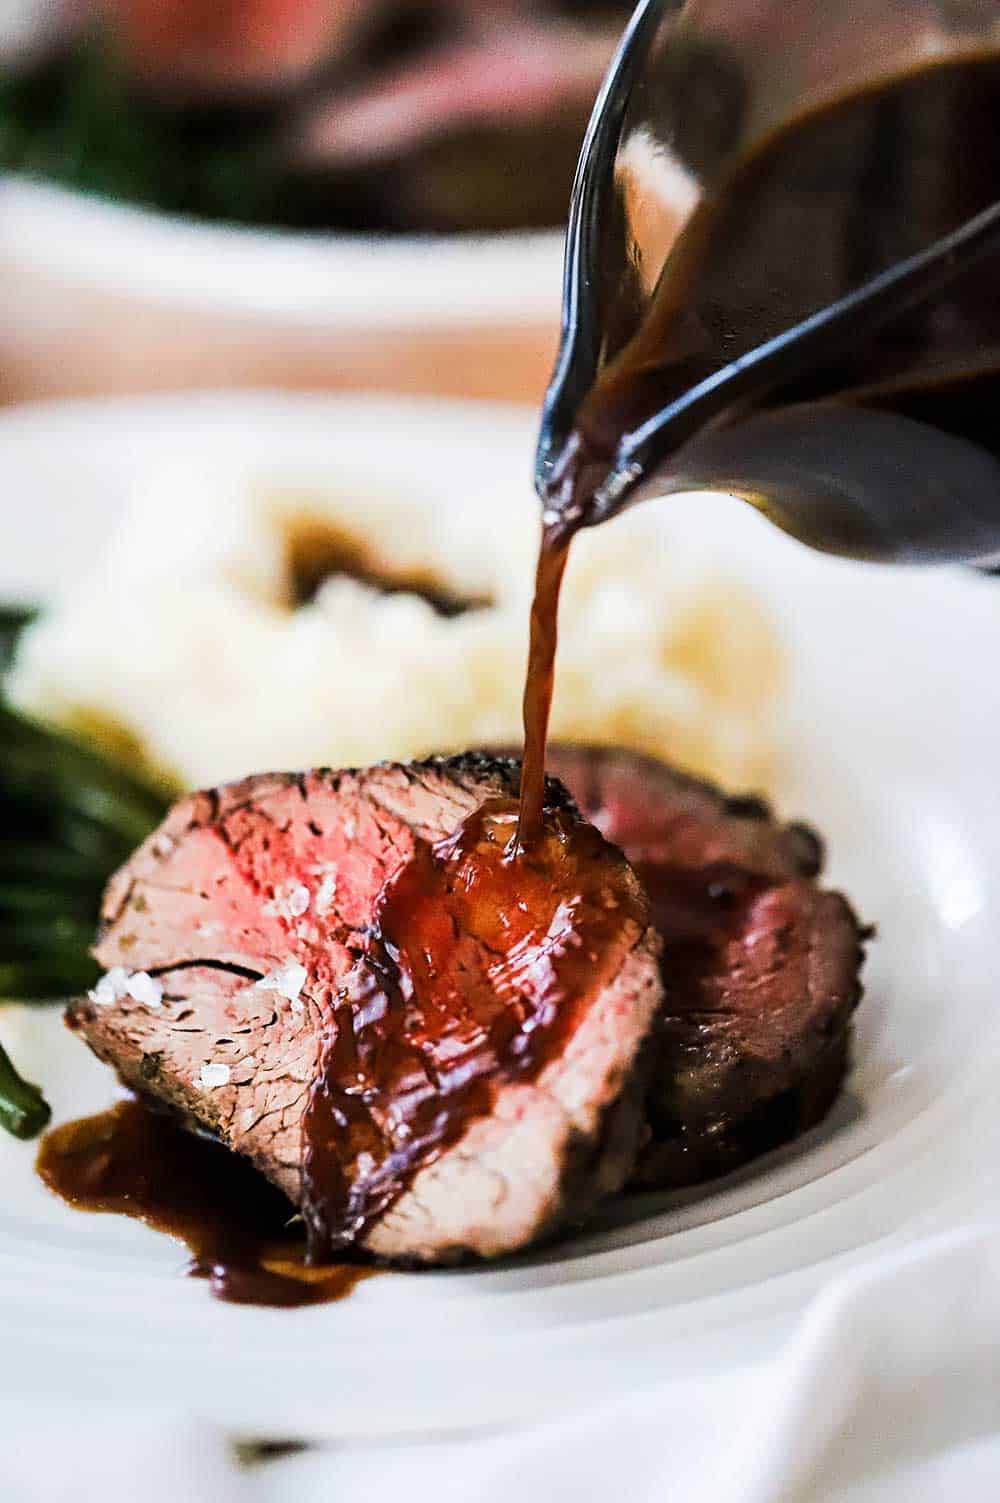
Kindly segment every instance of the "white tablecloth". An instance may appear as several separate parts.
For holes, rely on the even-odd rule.
[[[141,1407],[110,1413],[96,1400],[41,1413],[26,1404],[0,1404],[0,1498],[5,1503],[91,1499],[112,1503],[368,1503],[405,1497],[408,1503],[775,1503],[981,1503],[1000,1498],[1000,1222],[989,1222],[876,1259],[862,1270],[837,1279],[811,1304],[778,1358],[758,1368],[685,1382],[676,1372],[665,1373],[662,1384],[535,1429],[454,1440],[315,1449],[247,1469],[239,1463],[230,1438],[179,1408],[170,1414]]]

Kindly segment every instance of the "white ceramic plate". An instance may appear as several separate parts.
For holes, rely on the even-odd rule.
[[[783,812],[807,814],[830,836],[832,874],[880,930],[869,959],[853,1075],[831,1120],[800,1143],[701,1193],[652,1201],[572,1244],[492,1268],[375,1278],[340,1305],[286,1313],[213,1305],[202,1286],[179,1277],[185,1254],[168,1240],[120,1218],[79,1216],[48,1196],[32,1176],[32,1150],[0,1138],[0,1391],[180,1400],[245,1432],[350,1436],[480,1425],[551,1411],[595,1392],[761,1360],[833,1269],[866,1258],[876,1246],[969,1217],[996,1191],[997,1133],[993,1103],[1000,1039],[992,940],[1000,928],[1000,809],[995,764],[1000,725],[1000,583],[955,571],[887,571],[814,557],[729,500],[701,498],[659,504],[665,528],[750,579],[781,621],[792,671],[786,714],[787,768],[778,796]],[[477,461],[484,505],[527,483],[535,416],[518,409],[257,394],[25,409],[0,417],[0,598],[58,590],[92,552],[136,479],[185,448],[251,475],[364,473],[383,490],[428,475],[454,496],[453,460]],[[0,1023],[28,1074],[45,1081],[59,1119],[100,1106],[111,1094],[107,1076],[51,1016],[9,1010]]]
[[[56,285],[139,299],[156,307],[299,324],[311,331],[432,330],[553,323],[559,307],[563,245],[562,232],[514,232],[490,235],[386,236],[344,233],[298,233],[242,227],[155,212],[8,175],[0,181],[0,264],[51,279]]]

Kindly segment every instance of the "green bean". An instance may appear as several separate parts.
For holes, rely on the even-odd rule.
[[[5,606],[0,608],[0,670],[5,669],[13,658],[17,640],[22,630],[34,619],[35,611],[29,607]]]
[[[108,758],[62,734],[52,731],[0,702],[0,1000],[45,1001],[81,992],[92,984],[98,972],[89,955],[103,890],[109,878],[161,819],[167,806],[163,795]]]
[[[93,892],[94,884],[93,862],[77,851],[51,840],[38,839],[0,839],[0,886],[13,882],[37,883],[49,890]]]
[[[0,724],[0,745],[4,757],[0,774],[0,802],[41,820],[61,819],[91,827],[94,839],[117,839],[131,848],[140,842],[161,817],[166,804],[154,794],[139,798],[125,783],[116,788],[94,777],[88,765],[79,766],[58,747],[5,740]]]
[[[60,955],[42,954],[29,960],[15,961],[0,960],[0,1007],[12,1003],[24,1003],[34,1005],[60,1004],[72,997],[81,995],[94,986],[100,975],[100,969],[86,953],[77,952]]]
[[[93,883],[89,890],[56,885],[46,885],[40,881],[5,881],[0,873],[0,933],[8,919],[17,920],[26,915],[55,919],[61,916],[82,920],[92,927],[95,920]]]
[[[108,758],[0,704],[0,1002],[61,1002],[94,986],[100,970],[89,954],[107,880],[163,817],[167,805],[163,795]],[[38,1088],[22,1080],[0,1048],[0,1126],[20,1137],[31,1138],[43,1129],[51,1114]],[[12,642],[21,623],[19,612],[0,609],[0,667],[4,643]]]
[[[94,927],[92,923],[79,921],[64,915],[53,917],[26,914],[0,921],[0,962],[7,960],[24,960],[42,956],[45,950],[85,956],[94,938]]]
[[[45,1128],[51,1118],[51,1110],[38,1087],[25,1081],[19,1076],[4,1049],[0,1045],[0,1125],[15,1137],[25,1140],[35,1137]]]

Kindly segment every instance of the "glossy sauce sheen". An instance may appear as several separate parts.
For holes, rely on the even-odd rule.
[[[337,1300],[376,1269],[362,1265],[342,1264],[314,1268],[307,1265],[303,1230],[287,1200],[244,1160],[208,1140],[194,1136],[137,1101],[124,1101],[102,1114],[60,1126],[45,1135],[36,1165],[43,1183],[77,1209],[125,1214],[182,1240],[192,1252],[189,1274],[208,1280],[213,1296],[232,1303],[292,1307]]]
[[[424,1166],[460,1137],[472,1119],[489,1114],[497,1080],[534,1079],[555,1056],[580,1019],[580,1003],[613,975],[647,920],[647,903],[623,856],[572,810],[548,807],[530,847],[513,852],[518,804],[499,800],[482,805],[454,835],[434,846],[422,844],[381,895],[371,940],[347,987],[306,1116],[305,1219],[315,1255],[362,1238]]]

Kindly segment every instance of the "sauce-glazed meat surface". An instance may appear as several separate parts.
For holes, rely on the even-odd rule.
[[[634,1167],[642,1122],[649,1039],[663,995],[645,895],[622,855],[581,819],[558,783],[548,784],[544,830],[534,849],[512,861],[506,851],[516,825],[517,763],[478,755],[350,772],[259,776],[183,800],[109,885],[96,954],[107,973],[91,997],[71,1009],[70,1022],[130,1086],[247,1157],[302,1210],[317,1258],[351,1246],[392,1258],[438,1261],[469,1251],[489,1256],[523,1246],[622,1186]]]

